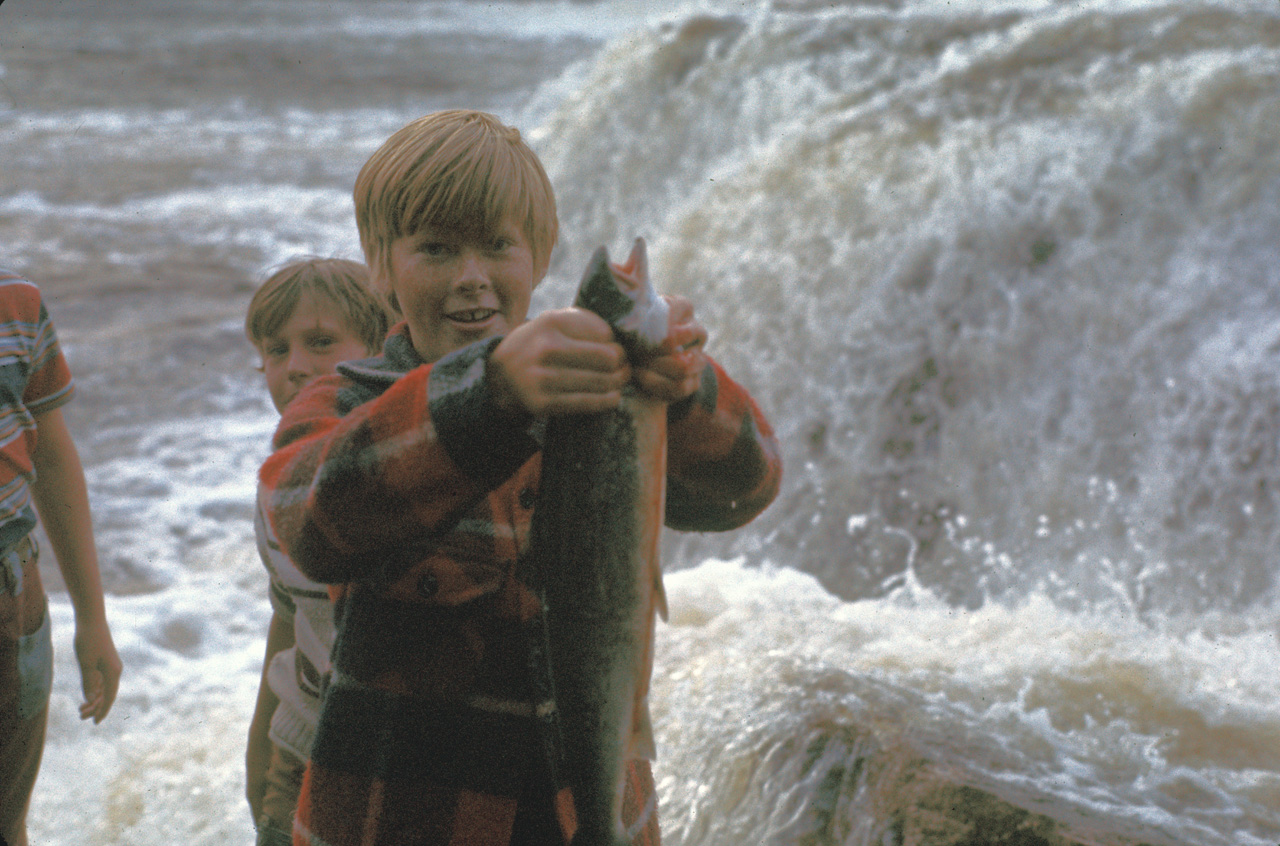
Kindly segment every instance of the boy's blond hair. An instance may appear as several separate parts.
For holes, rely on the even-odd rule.
[[[364,264],[346,259],[306,257],[289,262],[275,270],[259,288],[249,304],[245,324],[246,335],[255,347],[261,347],[262,342],[279,331],[293,314],[303,296],[310,294],[332,302],[344,319],[348,328],[373,352],[380,351],[388,328],[389,318],[382,300],[371,287],[369,270]]]
[[[507,126],[492,114],[471,110],[449,110],[426,115],[398,130],[371,156],[358,175],[354,191],[356,219],[362,246],[377,288],[389,295],[390,245],[396,239],[430,226],[452,229],[479,239],[492,234],[508,215],[520,224],[531,248],[536,282],[544,275],[559,231],[552,185],[536,155],[523,140],[518,129]]]

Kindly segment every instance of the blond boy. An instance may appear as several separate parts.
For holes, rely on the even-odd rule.
[[[247,795],[261,846],[288,843],[299,789],[319,715],[320,693],[334,637],[332,606],[325,587],[304,577],[283,552],[258,508],[254,525],[261,557],[268,571],[273,612],[269,628],[262,676],[246,754]],[[379,350],[389,322],[381,299],[369,287],[369,272],[363,263],[339,259],[310,258],[292,262],[275,271],[256,292],[247,310],[245,333],[261,357],[261,366],[273,404],[281,413],[302,388],[321,375],[332,373],[340,361],[364,358]]]
[[[262,476],[268,520],[303,572],[334,587],[339,599],[333,669],[294,828],[294,844],[478,844],[568,844],[575,830],[573,798],[558,773],[554,704],[540,698],[547,671],[530,648],[543,612],[537,590],[516,567],[525,552],[539,480],[541,423],[547,416],[614,409],[628,381],[669,404],[668,524],[689,529],[728,529],[751,520],[776,494],[780,471],[776,439],[750,397],[700,350],[706,335],[687,300],[671,298],[673,346],[689,348],[633,372],[605,321],[581,309],[558,309],[527,319],[532,291],[545,275],[557,234],[554,194],[539,161],[516,131],[487,114],[462,110],[430,114],[395,133],[365,164],[355,186],[357,225],[374,281],[402,316],[377,357],[315,381],[286,411]],[[659,843],[651,764],[639,757],[629,763],[624,818],[633,844]],[[653,748],[648,736],[635,738],[634,749]],[[635,731],[648,735],[647,719]]]

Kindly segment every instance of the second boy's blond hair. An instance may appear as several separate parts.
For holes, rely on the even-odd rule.
[[[536,281],[545,273],[559,231],[553,189],[540,161],[515,128],[504,125],[496,116],[473,110],[450,110],[431,114],[413,121],[392,135],[370,158],[359,173],[354,190],[356,219],[363,250],[377,286],[386,294],[386,281],[390,273],[390,243],[429,226],[451,229],[479,239],[493,234],[508,216],[521,225],[532,252]]]
[[[292,261],[275,270],[259,288],[252,299],[247,312],[245,326],[246,335],[255,347],[261,347],[264,340],[276,334],[292,316],[302,298],[308,294],[331,302],[342,316],[348,328],[372,353],[380,350],[388,328],[389,319],[384,304],[370,285],[370,272],[364,264],[344,259],[308,257]]]

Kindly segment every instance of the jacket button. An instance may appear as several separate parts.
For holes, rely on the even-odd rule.
[[[419,578],[417,585],[418,592],[424,598],[430,599],[438,592],[439,586],[437,577],[434,574],[426,573]]]
[[[518,495],[518,501],[520,506],[524,509],[528,510],[534,508],[536,501],[536,496],[534,492],[531,488],[523,488]]]

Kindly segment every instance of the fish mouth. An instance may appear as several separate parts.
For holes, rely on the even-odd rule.
[[[445,314],[446,319],[457,325],[465,327],[478,327],[484,325],[499,313],[496,309],[488,308],[473,308],[453,311]]]

